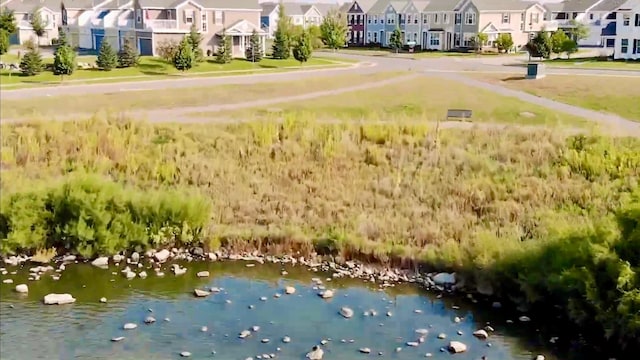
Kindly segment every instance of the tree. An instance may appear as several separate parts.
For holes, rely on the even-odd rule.
[[[66,31],[61,27],[58,30],[58,37],[57,46],[59,46],[68,45],[69,43]]]
[[[527,43],[526,48],[529,53],[529,57],[549,58],[551,49],[551,41],[549,36],[547,32],[543,30],[538,32],[534,38]]]
[[[348,29],[347,19],[346,14],[336,9],[333,9],[328,12],[320,26],[321,38],[324,44],[330,49],[337,50],[345,45]]]
[[[552,34],[550,38],[551,46],[551,52],[560,55],[563,51],[563,46],[565,41],[570,40],[568,36],[566,34],[562,29],[559,29]]]
[[[571,36],[576,42],[577,43],[589,37],[589,28],[583,23],[574,19],[572,19],[569,23],[571,27],[569,31]]]
[[[290,20],[286,14],[284,5],[281,1],[279,5],[277,28],[274,34],[274,39],[272,47],[272,57],[276,59],[286,59],[290,58],[291,52],[292,25]]]
[[[31,39],[25,45],[27,51],[24,55],[20,63],[20,70],[24,76],[34,76],[38,74],[43,70],[44,66],[42,58],[37,46]]]
[[[53,73],[56,75],[60,75],[62,80],[64,79],[64,75],[71,75],[75,71],[76,65],[76,54],[68,43],[63,44],[65,45],[59,45],[56,50],[54,56]]]
[[[514,43],[512,37],[510,33],[501,33],[503,34],[499,34],[495,42],[496,47],[497,47],[499,52],[507,52],[513,47]]]
[[[191,47],[195,62],[202,62],[204,59],[204,54],[200,46],[202,42],[203,38],[201,34],[197,30],[195,24],[192,24],[189,35],[188,34],[187,39]]]
[[[570,56],[578,51],[578,44],[573,40],[569,38],[568,38],[562,43],[561,50],[562,52],[566,53],[568,59]]]
[[[6,7],[0,11],[0,29],[5,30],[8,35],[14,34],[17,29],[17,23],[13,11],[8,9]]]
[[[134,67],[138,65],[139,57],[137,50],[132,46],[129,39],[125,39],[123,45],[121,49],[118,53],[118,67],[123,68]]]
[[[389,44],[391,48],[395,50],[396,53],[398,53],[400,49],[401,49],[403,44],[401,31],[399,27],[396,27],[392,33],[390,37],[390,42]]]
[[[216,57],[216,61],[221,64],[226,64],[232,62],[232,45],[230,36],[227,35],[225,29],[223,29],[219,46],[217,52]]]
[[[34,32],[38,39],[38,46],[40,42],[40,38],[46,34],[45,25],[46,27],[46,25],[42,18],[41,9],[37,8],[32,14],[31,17],[30,24]]]
[[[476,49],[476,51],[481,52],[484,45],[487,43],[488,39],[488,35],[485,33],[478,33],[475,39],[474,45]]]
[[[158,44],[157,49],[159,55],[165,62],[172,63],[176,53],[177,53],[180,43],[174,39],[165,39]]]
[[[302,64],[306,62],[311,58],[312,50],[311,41],[309,33],[306,30],[300,37],[297,41],[293,49],[293,54],[294,58]]]
[[[102,41],[102,42],[97,58],[96,62],[97,66],[103,70],[110,71],[118,65],[118,57],[116,52],[111,46],[108,41]]]
[[[306,29],[309,33],[313,49],[317,49],[321,48],[325,46],[324,42],[322,39],[322,35],[321,31],[320,26],[316,25],[311,25]]]
[[[0,55],[3,55],[8,52],[10,46],[10,42],[9,35],[5,29],[0,29]]]
[[[191,41],[187,35],[181,42],[173,60],[173,64],[176,69],[183,72],[191,69],[195,60]]]
[[[251,36],[250,40],[250,44],[246,51],[245,56],[247,60],[255,63],[261,61],[263,56],[262,49],[262,44],[259,36],[256,30],[254,30]]]

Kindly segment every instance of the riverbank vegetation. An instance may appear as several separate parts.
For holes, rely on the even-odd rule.
[[[2,125],[2,206],[0,227],[3,254],[55,246],[85,255],[109,253],[138,246],[142,248],[203,241],[208,248],[223,246],[239,249],[258,249],[265,252],[316,251],[344,259],[354,257],[398,264],[397,259],[412,259],[439,270],[453,270],[465,276],[467,286],[533,307],[558,308],[585,332],[627,349],[637,349],[640,332],[640,140],[591,136],[564,137],[561,130],[436,130],[425,125],[321,124],[290,116],[282,122],[254,122],[224,126],[203,124],[157,125],[120,120]],[[159,244],[152,237],[165,228],[173,229]]]

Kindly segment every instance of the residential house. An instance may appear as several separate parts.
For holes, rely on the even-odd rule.
[[[460,47],[460,38],[456,39],[455,34],[461,35],[462,29],[461,30],[462,19],[459,10],[463,0],[432,0],[426,5],[422,11],[422,48],[429,50],[449,50]],[[470,14],[465,20],[465,24],[469,26],[474,26],[477,22],[477,13]]]
[[[404,5],[400,11],[400,27],[403,34],[403,40],[405,44],[419,48],[421,48],[423,43],[422,28],[422,9],[428,5],[429,1],[408,0]]]
[[[347,45],[352,46],[363,46],[372,43],[379,43],[378,35],[372,37],[372,32],[367,30],[367,26],[372,23],[372,17],[367,18],[367,14],[376,2],[376,0],[358,0],[351,2],[346,2],[340,10],[346,13],[348,26]]]
[[[60,0],[10,0],[3,3],[2,10],[6,9],[13,12],[16,20],[17,30],[14,34],[10,35],[10,44],[23,44],[30,39],[41,45],[51,45],[51,41],[58,37],[58,30],[61,18],[60,5]],[[43,36],[37,37],[31,24],[33,16],[37,12],[43,21],[45,31]]]
[[[556,4],[543,4],[548,10],[547,20],[551,20],[557,23],[557,27],[568,32],[573,28],[572,21],[580,22],[586,26],[589,31],[588,37],[577,42],[581,46],[606,46],[613,47],[615,35],[615,23],[616,17],[615,10],[624,3],[624,0],[567,0]]]
[[[257,0],[134,0],[134,17],[135,41],[141,55],[155,55],[159,45],[165,41],[181,41],[194,25],[203,38],[201,46],[204,53],[213,53],[217,51],[222,36],[230,36],[232,43],[232,56],[237,57],[244,57],[246,48],[250,45],[250,37],[254,31],[260,36],[264,50],[266,34],[260,27],[261,9]]]
[[[319,4],[316,5],[300,3],[283,3],[286,15],[294,26],[300,26],[306,29],[310,26],[319,26],[322,22],[330,6],[323,6]],[[279,19],[279,3],[264,3],[259,6],[261,6],[260,25],[263,30],[267,33],[269,38],[272,38],[277,28],[277,23]]]
[[[367,22],[366,28],[367,34],[371,33],[372,42],[378,43],[383,47],[389,47],[391,35],[396,28],[399,27],[399,21],[398,14],[396,10],[389,0],[378,0],[371,8],[367,14],[367,20],[371,17],[372,21],[370,25],[368,21]]]
[[[614,55],[614,59],[640,60],[640,0],[630,0],[616,9],[617,19]]]
[[[81,49],[93,49],[95,40],[91,31],[93,20],[101,4],[109,2],[108,0],[61,0],[58,5],[61,10],[61,25],[66,31],[70,43],[75,46]]]
[[[488,40],[487,46],[493,46],[500,34],[511,34],[515,49],[521,49],[538,32],[544,28],[545,24],[544,17],[546,9],[538,3],[518,0],[466,0],[460,8],[461,18],[461,30],[458,37],[461,41],[461,47],[472,47],[477,34],[482,33],[487,34]]]

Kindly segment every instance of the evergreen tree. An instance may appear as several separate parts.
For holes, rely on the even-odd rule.
[[[530,57],[549,58],[551,51],[551,40],[547,32],[543,31],[539,31],[536,35],[526,46],[526,48],[529,53]]]
[[[294,58],[303,64],[308,61],[311,57],[312,52],[312,48],[310,36],[308,32],[304,31],[296,43],[293,49],[293,54]]]
[[[336,9],[331,9],[320,26],[321,38],[324,44],[331,49],[335,50],[345,46],[348,28],[346,15]]]
[[[66,31],[61,27],[58,30],[58,37],[57,46],[59,46],[68,45],[69,43]]]
[[[250,46],[246,49],[246,53],[245,55],[247,60],[253,62],[260,62],[263,56],[262,50],[262,46],[259,35],[255,29],[251,35],[250,42]]]
[[[223,29],[220,42],[216,56],[217,62],[221,64],[226,64],[232,62],[232,47],[231,38],[226,34],[226,30]]]
[[[23,75],[28,76],[34,76],[38,74],[43,70],[44,66],[42,58],[37,46],[33,41],[29,40],[25,45],[28,50],[24,55],[20,63],[20,69]]]
[[[38,46],[40,43],[40,38],[45,35],[46,32],[45,27],[46,25],[42,18],[41,10],[38,7],[33,13],[31,17],[30,24],[34,32],[38,39]]]
[[[55,52],[54,56],[53,73],[56,75],[60,75],[62,80],[64,77],[64,75],[71,75],[75,71],[76,65],[76,54],[68,43],[64,43],[66,44],[58,46]]]
[[[0,55],[3,55],[8,52],[10,45],[10,41],[8,32],[4,29],[0,29]]]
[[[103,40],[98,54],[96,63],[98,67],[105,71],[110,71],[118,65],[118,59],[117,54],[111,46],[108,41]]]
[[[569,38],[566,34],[562,29],[559,29],[552,34],[550,38],[551,48],[551,52],[560,55],[563,51],[563,45],[566,40],[569,40]]]
[[[402,37],[402,33],[399,27],[396,27],[390,37],[390,47],[395,50],[396,53],[398,53],[400,49],[401,49],[403,44]]]
[[[192,24],[189,35],[187,37],[189,43],[191,47],[195,62],[202,62],[204,59],[204,55],[202,49],[200,48],[203,38],[201,34],[197,30],[195,24]]]
[[[284,4],[280,2],[279,7],[277,28],[274,34],[274,41],[272,47],[272,57],[276,59],[286,59],[290,58],[291,52],[291,38],[292,26],[290,20],[286,14]]]
[[[182,40],[174,57],[173,62],[174,67],[178,70],[183,72],[188,70],[192,68],[194,61],[194,55],[191,43],[188,36]]]
[[[118,56],[118,67],[123,68],[134,67],[138,65],[139,56],[137,51],[131,44],[130,39],[125,39],[122,48],[118,53],[117,58]]]
[[[8,35],[14,34],[17,30],[17,24],[14,13],[13,11],[8,9],[6,7],[0,11],[0,29],[5,30]]]

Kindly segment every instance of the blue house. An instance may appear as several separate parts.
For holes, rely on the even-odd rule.
[[[372,43],[378,43],[383,47],[389,47],[390,39],[392,33],[399,24],[397,11],[394,8],[389,0],[380,0],[374,4],[367,14],[367,24],[366,28],[367,34],[367,38],[370,38]]]

